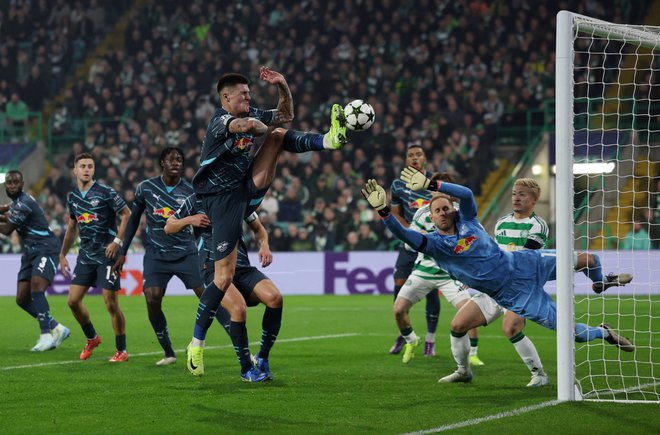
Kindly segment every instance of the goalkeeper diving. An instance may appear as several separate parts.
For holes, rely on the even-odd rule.
[[[424,234],[405,228],[390,213],[384,189],[373,179],[368,181],[362,190],[362,194],[381,217],[384,223],[395,236],[416,250],[433,258],[441,269],[445,270],[455,279],[491,297],[504,308],[549,329],[556,329],[556,304],[543,287],[546,282],[556,279],[556,250],[525,250],[510,252],[503,251],[484,229],[477,219],[477,207],[472,191],[461,185],[429,179],[423,173],[412,167],[407,167],[402,171],[401,178],[411,190],[427,190],[441,192],[460,200],[459,209],[455,209],[451,200],[444,196],[435,196],[430,201],[431,218],[438,231]],[[598,294],[612,286],[624,285],[632,281],[632,275],[624,274],[603,276],[599,257],[593,254],[579,253],[574,256],[575,271],[581,271],[591,279],[594,291]],[[477,321],[463,323],[456,331],[452,321],[451,338],[458,370],[440,380],[443,382],[470,382],[472,378],[469,362],[469,341],[466,334],[469,329],[480,326]],[[634,346],[627,338],[619,336],[606,322],[596,327],[575,323],[575,341],[582,342],[602,339],[626,352],[634,352]]]

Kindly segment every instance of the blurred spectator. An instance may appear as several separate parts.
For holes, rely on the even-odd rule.
[[[647,250],[651,248],[651,243],[649,233],[644,229],[643,224],[640,220],[634,219],[633,227],[629,233],[624,237],[622,249],[625,250]]]

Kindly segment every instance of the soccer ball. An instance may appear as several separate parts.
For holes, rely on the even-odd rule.
[[[375,113],[373,107],[369,104],[360,99],[352,101],[345,106],[344,111],[347,123],[347,128],[354,131],[364,131],[371,127],[375,120]]]

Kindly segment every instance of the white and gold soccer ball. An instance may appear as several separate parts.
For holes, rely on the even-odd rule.
[[[371,127],[375,120],[375,113],[373,107],[359,98],[348,103],[344,108],[344,112],[346,119],[348,129],[355,131],[364,131]]]

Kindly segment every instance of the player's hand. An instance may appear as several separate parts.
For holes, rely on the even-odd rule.
[[[60,266],[62,274],[65,278],[69,278],[71,276],[71,272],[70,267],[68,261],[65,256],[60,256]]]
[[[190,225],[191,225],[196,228],[205,228],[209,226],[211,222],[210,221],[207,215],[203,214],[200,214],[202,213],[190,216]]]
[[[106,258],[110,259],[114,259],[119,251],[120,247],[118,244],[113,241],[106,247],[105,254]]]
[[[112,273],[118,276],[120,275],[123,269],[123,267],[125,263],[125,255],[119,255],[117,259],[112,268]]]
[[[426,177],[424,173],[420,171],[416,168],[412,166],[408,166],[402,170],[401,174],[400,179],[406,183],[406,187],[414,191],[423,190],[428,190],[431,180]]]
[[[286,84],[286,80],[282,74],[262,65],[260,69],[260,78],[270,84]]]
[[[367,181],[367,182],[361,192],[365,198],[374,209],[378,211],[383,210],[387,206],[386,201],[386,194],[384,189],[379,185],[375,179],[371,179]]]
[[[258,253],[258,257],[261,265],[262,267],[266,267],[270,265],[271,264],[273,260],[273,256],[271,251],[268,245],[266,244],[262,244],[259,249]]]

